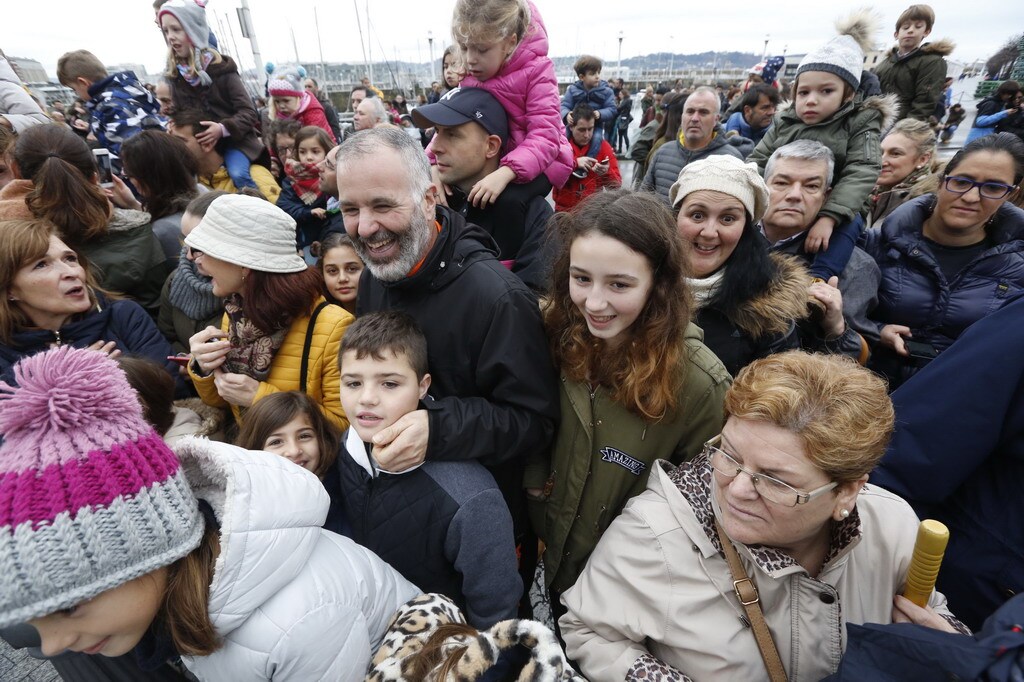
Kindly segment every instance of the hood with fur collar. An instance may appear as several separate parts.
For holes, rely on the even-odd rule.
[[[800,321],[808,316],[808,284],[811,279],[806,267],[795,257],[773,252],[769,256],[777,272],[762,293],[743,306],[734,317],[733,323],[745,333],[757,339],[774,334],[784,334],[790,329],[794,321]]]

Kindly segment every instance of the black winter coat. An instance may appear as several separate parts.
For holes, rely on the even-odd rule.
[[[498,483],[518,528],[525,522],[522,476],[525,455],[549,448],[559,416],[557,376],[550,356],[536,296],[497,260],[497,248],[490,236],[449,209],[438,206],[436,217],[443,227],[418,273],[395,282],[381,282],[366,268],[360,281],[357,315],[386,310],[403,310],[413,317],[426,335],[433,401],[427,404],[429,424],[427,459],[476,459],[488,467]]]

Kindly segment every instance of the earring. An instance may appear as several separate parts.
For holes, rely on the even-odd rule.
[[[844,508],[840,512],[840,516],[844,519],[848,518],[850,516],[850,512],[849,510]]]

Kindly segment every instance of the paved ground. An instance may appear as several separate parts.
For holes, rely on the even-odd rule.
[[[7,682],[57,682],[61,679],[51,665],[47,662],[31,658],[24,650],[15,650],[8,646],[6,642],[0,639],[0,681]]]

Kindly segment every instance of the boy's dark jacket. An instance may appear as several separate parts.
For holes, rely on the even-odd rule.
[[[516,615],[523,584],[518,575],[511,516],[492,476],[477,461],[449,462],[428,461],[418,468],[397,474],[376,470],[355,430],[350,428],[344,435],[335,464],[326,473],[324,483],[332,502],[324,528],[344,533],[379,556],[424,592],[445,594],[463,610],[472,625],[482,630]],[[377,471],[375,477],[349,453],[361,451],[363,463]]]

